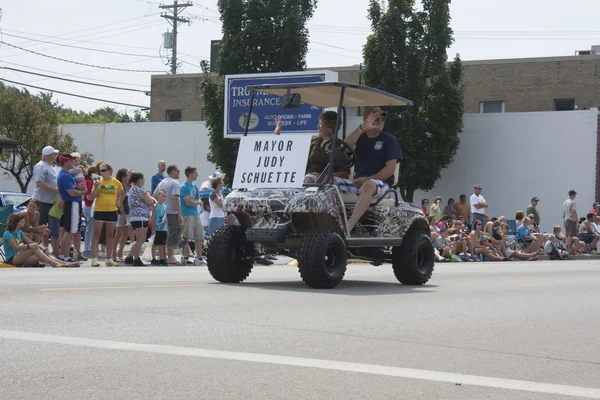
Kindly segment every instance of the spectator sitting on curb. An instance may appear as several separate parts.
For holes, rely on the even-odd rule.
[[[516,250],[516,241],[515,237],[509,234],[509,229],[508,225],[502,224],[499,220],[495,221],[493,226],[497,229],[494,233],[494,238],[501,238],[504,244],[505,248],[506,256],[509,258],[517,258],[524,261],[533,261],[537,260],[537,253],[523,253]]]
[[[580,242],[580,240],[576,237],[571,238],[572,242],[571,248],[567,248],[566,243],[566,236],[562,232],[562,227],[558,225],[553,227],[554,236],[556,239],[556,243],[558,248],[566,251],[570,253],[575,253],[582,254],[587,248],[585,244]]]
[[[535,236],[531,233],[530,227],[531,221],[528,217],[523,218],[523,223],[517,230],[517,240],[521,241],[527,245],[527,252],[531,253],[534,252],[538,252],[542,245],[542,242],[540,238]]]
[[[596,223],[594,222],[595,214],[589,213],[587,216],[586,220],[582,221],[580,226],[579,235],[579,239],[589,246],[593,253],[598,253],[597,244],[600,238],[600,229]]]
[[[549,235],[549,239],[545,242],[544,247],[544,254],[549,255],[550,255],[552,261],[553,260],[564,260],[565,258],[560,252],[557,248],[556,241],[556,237],[553,235]]]
[[[489,242],[487,238],[484,234],[482,230],[483,226],[483,222],[478,219],[474,217],[473,222],[473,229],[469,237],[470,242],[469,247],[471,254],[471,258],[476,258],[476,256],[482,255],[489,259],[493,261],[498,261],[509,260],[502,257],[495,254],[490,250],[488,246]]]
[[[525,217],[525,215],[523,211],[520,210],[515,213],[515,219],[516,229],[517,229],[523,224],[523,220]]]

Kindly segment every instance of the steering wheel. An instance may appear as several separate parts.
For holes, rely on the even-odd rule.
[[[338,148],[337,145],[334,150],[334,168],[350,168],[355,165],[356,159],[356,152],[344,141],[336,138],[333,140],[328,140],[322,145],[324,152],[329,157],[332,150],[331,149],[335,140],[336,145],[341,144]]]

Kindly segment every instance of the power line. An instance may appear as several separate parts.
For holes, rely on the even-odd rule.
[[[160,5],[159,8],[164,9],[172,9],[172,16],[166,13],[162,13],[160,17],[164,18],[170,22],[173,28],[172,38],[172,42],[171,73],[176,75],[177,71],[177,55],[178,33],[178,29],[179,23],[190,23],[190,20],[179,16],[179,12],[184,10],[189,7],[194,5],[191,3],[187,3],[179,4],[178,0],[174,0],[173,5]]]
[[[36,86],[13,81],[4,78],[0,78],[0,80],[22,86],[35,88],[35,89],[72,96],[86,99],[91,100],[109,103],[133,107],[137,108],[148,109],[148,106],[143,106],[126,103],[118,102],[90,97],[76,94],[49,89]]]
[[[100,35],[105,33],[121,31],[121,30],[139,27],[145,27],[143,28],[121,32],[107,36],[93,39],[100,39],[126,33],[132,32],[149,27],[155,26],[155,23],[146,21],[142,23],[115,28],[112,29],[89,33],[77,36],[77,38]],[[57,39],[74,42],[72,44],[87,41],[80,39],[76,40],[71,37],[73,34],[90,30],[95,28],[90,28],[61,35],[43,35],[12,30],[4,30],[4,32],[10,32],[26,34],[36,36],[40,36],[44,39]],[[146,17],[140,17],[98,27],[99,28],[107,27],[121,23],[140,19]],[[19,42],[15,45],[22,45],[30,42],[28,41]],[[40,51],[51,49],[57,47],[50,47],[52,48],[42,49]],[[159,13],[149,14],[148,16],[156,15]],[[64,36],[70,36],[65,38]]]
[[[55,74],[56,75],[69,77],[75,74],[67,74],[50,71],[16,63],[0,60],[1,63],[17,66],[43,72]],[[143,85],[131,83],[119,82],[107,80],[98,79],[94,78],[83,78],[92,81],[103,82],[108,83],[119,84],[123,84],[131,86],[136,86],[140,87],[149,88],[149,85]]]
[[[73,43],[86,43],[98,45],[103,46],[118,47],[135,49],[142,50],[155,50],[155,48],[137,46],[133,46],[114,43],[106,43],[98,42],[91,40],[79,40]],[[177,53],[183,55],[200,60],[203,60],[209,58],[206,56],[199,56],[191,54],[177,51],[179,52]],[[12,32],[22,34],[29,35],[47,37],[45,36],[34,33],[21,31],[8,30],[8,32]],[[158,23],[154,23],[147,27],[152,27],[162,25],[162,21]],[[156,56],[152,56],[148,55],[148,57],[158,57]],[[19,46],[22,42],[17,43]],[[97,38],[102,39],[107,37]],[[3,32],[7,32],[5,29]],[[56,48],[55,46],[51,48]],[[3,34],[7,35],[6,33]]]
[[[149,57],[153,57],[158,58],[158,56],[154,56],[146,54],[139,54],[127,53],[121,52],[90,48],[59,43],[32,38],[28,38],[23,36],[15,35],[4,33],[5,36],[20,38],[38,42],[57,45],[61,47],[73,48],[78,49],[105,53],[112,54],[124,55],[128,56]]]
[[[127,72],[133,72],[156,73],[160,73],[165,71],[153,70],[142,70],[124,69],[102,66],[100,66],[74,61],[52,56],[23,48],[15,45],[13,45],[4,41],[0,41],[0,43],[37,55],[57,60],[74,64],[78,65],[87,66],[99,69],[113,70]],[[156,56],[152,56],[153,58]]]
[[[15,71],[33,75],[59,80],[87,85],[101,87],[118,90],[137,92],[143,93],[147,95],[150,92],[137,89],[126,88],[106,85],[98,84],[87,82],[80,81],[66,78],[57,77],[49,75],[22,70],[9,67],[1,67],[0,65],[0,69]]]
[[[100,39],[104,39],[115,36],[122,35],[126,33],[136,32],[145,29],[152,28],[163,24],[159,23],[151,23],[145,22],[142,24],[133,25],[126,27],[117,29],[117,30],[124,29],[133,28],[134,26],[138,26],[142,25],[142,28],[131,29],[127,31],[120,32],[114,33],[110,35],[102,36],[94,39],[98,40]],[[23,55],[20,53],[15,53],[2,56],[5,58],[18,56]],[[47,47],[43,49],[39,49],[38,51],[43,51],[55,49],[61,46],[53,46],[51,47]],[[71,44],[84,42],[87,40],[76,40]],[[107,33],[105,32],[98,32],[91,35],[96,35],[100,33]],[[106,31],[109,32],[113,32],[116,30]],[[71,38],[66,40],[72,40]],[[82,35],[85,36],[90,36],[88,35]]]
[[[362,54],[362,52],[355,50],[337,46],[327,44],[311,40],[310,43],[316,44],[320,45],[337,49],[344,50],[355,53]]]

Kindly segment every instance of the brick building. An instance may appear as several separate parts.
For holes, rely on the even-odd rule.
[[[465,105],[465,113],[498,112],[522,112],[585,109],[600,106],[600,47],[596,46],[590,51],[582,52],[575,56],[471,61],[464,61]],[[182,74],[180,75],[154,75],[151,79],[151,122],[169,121],[194,121],[203,120],[203,107],[200,90],[201,74]],[[338,72],[340,82],[360,83],[360,65],[342,67],[322,68]]]
[[[204,74],[179,74],[177,75],[153,75],[151,78],[151,105],[150,118],[151,122],[180,121],[200,121],[204,120],[203,111],[203,102],[201,97],[200,84]],[[340,82],[359,83],[360,79],[360,65],[328,68],[310,68],[307,70],[329,70],[338,72],[338,79]]]

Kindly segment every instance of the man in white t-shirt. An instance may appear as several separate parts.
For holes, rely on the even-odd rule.
[[[48,223],[48,214],[50,209],[53,205],[55,197],[58,192],[57,181],[57,172],[51,165],[55,160],[58,151],[51,146],[45,146],[42,151],[42,158],[34,167],[32,180],[35,184],[32,198],[38,200],[39,204],[38,210],[40,214],[39,224],[44,225]],[[45,233],[42,238],[42,243],[44,247],[48,247],[49,236]]]
[[[476,220],[481,222],[484,227],[485,225],[485,218],[484,216],[488,205],[484,197],[481,195],[482,189],[481,185],[474,185],[474,194],[471,195],[470,200],[472,218],[471,219],[471,224],[473,224]]]
[[[181,225],[182,217],[180,201],[180,184],[178,180],[180,175],[180,169],[175,165],[169,165],[167,168],[168,177],[159,183],[153,195],[156,198],[160,190],[164,190],[167,194],[167,199],[165,203],[166,207],[167,225],[167,264],[180,264],[175,259],[173,254],[176,247],[181,245],[182,223]]]

